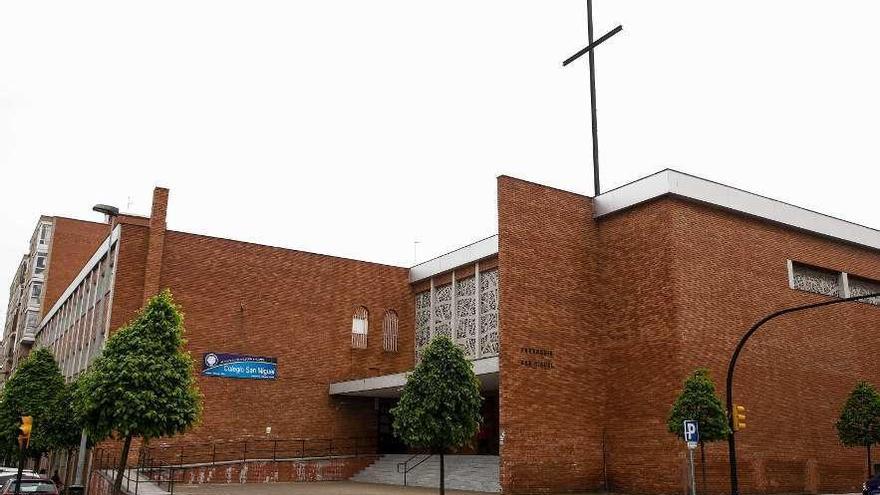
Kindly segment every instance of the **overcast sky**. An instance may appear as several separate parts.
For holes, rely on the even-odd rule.
[[[586,43],[585,0],[349,0],[92,2],[0,1],[0,251],[0,313],[6,309],[6,288],[40,214],[102,220],[90,207],[96,203],[113,203],[125,211],[148,214],[152,187],[171,188],[168,228],[406,266],[413,265],[415,240],[421,261],[496,232],[495,176],[506,174],[592,195],[586,58],[564,69],[560,62]],[[595,0],[596,36],[622,23],[625,30],[597,50],[597,69],[603,188],[609,188],[669,167],[878,228],[876,171],[880,162],[880,29],[880,3],[875,0],[742,0],[735,2],[631,0]]]

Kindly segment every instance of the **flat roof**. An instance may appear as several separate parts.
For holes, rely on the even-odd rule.
[[[827,237],[875,249],[880,249],[880,231],[871,228],[736,188],[670,169],[666,169],[604,193],[594,198],[594,218],[601,218],[663,196],[672,196],[713,206]]]
[[[880,250],[880,230],[871,228],[777,200],[671,169],[666,169],[603,193],[594,198],[594,218],[599,219],[661,197],[672,196],[708,205],[849,243]],[[410,282],[417,282],[449,271],[455,268],[498,254],[498,234],[489,237],[416,265],[410,268]]]
[[[498,253],[498,235],[496,234],[419,264],[410,268],[409,275],[410,282],[417,282],[467,264],[476,262],[494,255]]]

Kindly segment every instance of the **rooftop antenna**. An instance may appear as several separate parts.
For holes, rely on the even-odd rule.
[[[420,242],[416,239],[413,243],[413,265],[414,267],[417,263],[417,247]]]
[[[593,23],[592,0],[587,0],[588,40],[588,45],[567,59],[563,63],[563,67],[567,66],[585,54],[589,53],[589,76],[591,103],[592,135],[592,147],[594,182],[594,192],[597,197],[601,193],[599,169],[598,135],[595,72],[595,62],[594,49],[601,44],[624,29],[620,24],[594,42]]]

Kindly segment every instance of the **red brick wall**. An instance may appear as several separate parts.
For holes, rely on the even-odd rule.
[[[593,224],[590,198],[500,176],[498,184],[500,311],[500,425],[503,433],[501,479],[503,490],[509,493],[524,493],[599,489],[602,485],[602,420],[605,398],[603,383],[605,377],[600,335],[597,252],[598,243]],[[550,361],[553,368],[541,367]],[[549,351],[554,355],[539,354]]]
[[[230,463],[213,466],[204,466],[184,468],[174,472],[175,483],[188,484],[204,484],[209,483],[224,484],[247,483],[299,482],[340,481],[348,479],[375,462],[377,456],[363,456],[359,457],[344,457],[290,461],[254,461]],[[168,476],[162,472],[158,476]]]
[[[100,244],[109,234],[109,225],[102,223],[91,222],[60,217],[53,217],[54,225],[44,288],[44,297],[42,306],[41,315],[45,315],[52,307],[67,287],[79,273],[85,264],[95,252]]]
[[[785,316],[766,325],[749,343],[740,358],[735,379],[735,400],[747,408],[747,429],[737,436],[744,492],[858,492],[865,473],[864,449],[847,449],[839,446],[834,425],[845,398],[860,378],[880,386],[880,372],[873,358],[880,350],[880,341],[873,336],[880,317],[879,307],[852,303]],[[788,288],[787,258],[880,280],[880,257],[876,252],[680,200],[667,199],[648,208],[669,210],[676,307],[676,325],[686,346],[680,378],[695,366],[710,366],[722,393],[728,357],[741,335],[761,317],[783,308],[830,299]],[[711,482],[717,491],[728,488],[726,445],[718,444],[710,449],[710,461],[714,474]],[[671,402],[674,391],[664,394],[666,402]]]
[[[161,268],[164,251],[164,243],[166,228],[166,218],[168,202],[169,190],[165,188],[154,188],[153,199],[149,224],[149,233],[144,284],[143,302],[146,303],[149,299],[157,294],[159,290]]]
[[[131,320],[142,306],[142,301],[144,289],[145,263],[148,247],[149,228],[140,225],[128,224],[122,224],[120,237],[115,280],[112,296],[112,309],[110,321],[110,333],[115,332],[118,328]]]
[[[191,441],[219,438],[266,437],[265,427],[272,427],[271,438],[334,438],[354,436],[376,436],[376,422],[373,399],[331,397],[328,393],[329,383],[409,370],[413,361],[413,311],[407,269],[178,232],[168,231],[165,238],[165,248],[159,288],[170,288],[185,314],[187,346],[201,371],[201,357],[205,352],[227,352],[276,357],[278,361],[278,379],[262,381],[199,377],[199,385],[206,399],[202,424],[188,436]],[[351,318],[359,304],[369,309],[368,348],[351,349]],[[391,353],[382,350],[382,322],[386,308],[399,312],[399,352]]]
[[[609,489],[627,492],[651,492],[654,487],[662,487],[661,492],[677,491],[681,483],[681,471],[674,462],[681,453],[670,448],[676,445],[673,438],[666,433],[665,421],[668,410],[665,397],[657,391],[670,391],[680,386],[681,368],[680,357],[681,337],[675,326],[676,301],[672,297],[672,288],[675,282],[671,268],[672,258],[668,227],[670,215],[666,209],[640,206],[607,219],[599,223],[601,277],[599,281],[603,290],[603,345],[607,367],[607,414],[603,421],[606,429],[606,461]],[[641,485],[643,478],[633,474],[650,472],[652,487]]]
[[[685,452],[683,444],[666,431],[665,417],[687,374],[700,365],[710,367],[723,400],[726,364],[738,338],[760,317],[786,307],[825,299],[788,288],[787,258],[880,280],[880,257],[875,252],[671,197],[653,201],[595,221],[591,214],[589,198],[504,177],[499,179],[499,211],[501,303],[501,424],[506,436],[502,450],[502,484],[507,493],[598,489],[602,485],[604,432],[604,465],[610,490],[625,493],[670,493],[686,491]],[[880,385],[880,373],[870,360],[879,346],[869,333],[880,317],[880,308],[864,304],[852,304],[789,317],[770,324],[745,348],[736,379],[737,401],[748,408],[748,429],[738,435],[741,486],[744,493],[837,492],[857,490],[864,476],[864,449],[844,449],[838,444],[834,424],[844,399],[859,378]],[[722,493],[729,489],[726,443],[708,446],[709,492]],[[520,364],[522,347],[553,350],[553,370],[526,368]]]

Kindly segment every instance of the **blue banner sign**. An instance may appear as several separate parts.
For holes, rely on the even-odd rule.
[[[277,359],[272,357],[250,356],[246,355],[222,353],[205,353],[203,357],[203,365],[202,376],[209,376],[246,379],[276,379]]]

